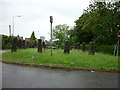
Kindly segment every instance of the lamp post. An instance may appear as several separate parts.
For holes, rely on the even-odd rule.
[[[52,57],[52,28],[53,18],[54,17],[50,16],[50,20],[51,26],[51,41],[50,39],[51,43],[51,50],[50,54]]]
[[[20,15],[16,16],[13,16],[12,20],[13,18],[13,28],[12,26],[13,31],[12,36],[14,36],[14,18],[17,17],[22,17]]]

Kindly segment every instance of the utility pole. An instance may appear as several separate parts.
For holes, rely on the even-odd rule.
[[[9,25],[9,36],[11,36],[11,25]]]
[[[54,17],[50,16],[50,20],[51,26],[51,38],[50,43],[51,41],[51,45],[50,52],[51,50],[50,54],[52,57],[52,28],[53,18]]]

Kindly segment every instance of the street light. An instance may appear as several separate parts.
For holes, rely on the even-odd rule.
[[[12,26],[13,30],[12,36],[14,36],[14,18],[17,17],[22,17],[19,15],[15,16],[13,16],[13,28]]]

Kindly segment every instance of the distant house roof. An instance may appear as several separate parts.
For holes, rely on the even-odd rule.
[[[28,41],[29,41],[30,38],[25,38],[26,43]]]
[[[23,40],[23,37],[20,37],[19,35],[17,36],[13,36],[17,38],[17,40]]]

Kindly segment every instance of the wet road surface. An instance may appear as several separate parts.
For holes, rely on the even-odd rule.
[[[116,73],[100,73],[96,72],[96,73],[87,72],[83,72],[79,71],[80,72],[74,71],[70,71],[54,70],[44,69],[38,68],[26,67],[9,64],[6,64],[2,63],[2,88],[118,88],[118,74]]]
[[[118,86],[118,74],[114,73],[110,74],[111,73],[99,73],[83,72],[69,71],[55,70],[51,70],[43,69],[39,68],[25,67],[14,65],[6,64],[2,64],[3,69],[2,70],[2,87],[5,88],[117,88]]]

